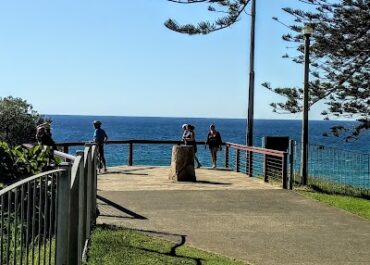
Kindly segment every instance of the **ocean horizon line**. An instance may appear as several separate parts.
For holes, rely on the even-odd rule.
[[[94,117],[117,118],[137,118],[170,119],[203,119],[207,120],[211,119],[218,120],[247,120],[247,118],[224,117],[200,117],[168,116],[130,116],[122,115],[124,116],[118,115],[104,115],[82,114],[40,114],[40,115],[48,117],[48,116],[71,117]],[[301,119],[295,119],[291,118],[287,119],[281,118],[282,119],[273,118],[275,119],[267,118],[256,118],[253,120],[274,121],[301,121]],[[319,119],[311,119],[308,121],[336,122],[334,121],[343,122],[356,122],[356,120],[344,119],[329,120]]]

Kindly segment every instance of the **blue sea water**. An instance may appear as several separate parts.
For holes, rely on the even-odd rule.
[[[94,116],[76,116],[54,115],[45,115],[52,119],[52,130],[53,136],[56,142],[92,141],[93,130],[92,121],[98,119],[102,121],[102,128],[106,130],[110,140],[123,140],[136,139],[159,140],[180,140],[182,133],[181,124],[188,123],[195,125],[196,138],[199,142],[205,140],[208,130],[210,124],[215,124],[222,136],[223,141],[241,144],[245,144],[246,134],[246,121],[242,119],[184,118],[138,117]],[[324,137],[323,133],[329,132],[331,127],[335,125],[354,126],[354,121],[310,121],[309,126],[309,140],[310,144],[324,145],[343,150],[349,150],[364,153],[368,153],[370,145],[370,132],[365,132],[360,139],[352,142],[344,142],[341,138],[333,137]],[[299,142],[300,141],[301,121],[297,120],[255,120],[254,141],[254,146],[261,146],[263,136],[287,136]],[[139,145],[134,147],[134,165],[166,165],[170,164],[171,149],[170,145]],[[106,155],[108,166],[127,164],[127,155],[128,151],[126,145],[108,145],[106,148]],[[198,146],[198,155],[203,165],[210,165],[210,160],[209,153],[202,146]],[[80,147],[70,149],[72,153],[81,148]],[[220,152],[220,160],[222,161],[223,152]]]

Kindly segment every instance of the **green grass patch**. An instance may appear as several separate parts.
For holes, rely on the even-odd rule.
[[[209,265],[241,265],[245,263],[190,247],[178,244],[162,239],[150,236],[138,231],[110,226],[98,226],[93,232],[88,255],[88,265],[114,265],[119,264],[142,265],[158,265],[167,264],[192,265],[196,264]]]
[[[305,196],[325,203],[342,209],[370,220],[370,200],[355,197],[339,195],[329,194],[311,191],[297,191],[301,194]]]
[[[366,199],[370,199],[370,188],[353,186],[354,185],[336,183],[336,182],[313,176],[308,176],[308,184],[310,188],[318,192],[323,193],[330,194],[345,195],[362,198]],[[299,186],[301,183],[301,176],[297,173],[295,173],[294,180],[294,186]]]
[[[326,180],[321,179],[312,177],[309,177],[308,182],[310,187],[317,191],[326,193],[330,194],[347,195],[363,198],[370,199],[370,189],[366,188],[358,187],[353,186],[348,184],[346,185],[337,184],[337,183]]]
[[[32,257],[32,253],[29,254],[28,260],[29,264],[44,264],[49,264],[49,260],[51,261],[50,265],[54,265],[55,263],[54,256],[55,258],[55,249],[56,243],[54,238],[51,242],[51,246],[50,243],[50,241],[48,241],[47,240],[46,245],[41,245],[40,249],[36,248],[35,249],[34,257]],[[40,260],[39,258],[40,255]],[[33,263],[32,262],[33,259]]]

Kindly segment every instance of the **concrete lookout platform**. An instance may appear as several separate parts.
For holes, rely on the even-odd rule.
[[[99,205],[101,213],[97,223],[107,223],[140,230],[156,236],[161,236],[177,242],[185,240],[185,244],[242,260],[249,264],[277,264],[281,265],[300,264],[357,264],[370,264],[370,222],[346,212],[303,197],[295,192],[278,188],[265,183],[259,179],[249,178],[242,174],[224,170],[196,169],[197,183],[186,183],[172,182],[168,180],[169,167],[118,167],[109,169],[107,174],[99,175],[98,180]]]
[[[169,180],[168,176],[170,172],[170,167],[154,167],[136,166],[134,167],[124,166],[122,167],[118,167],[110,168],[107,173],[103,174],[98,177],[98,189],[102,191],[136,191],[147,190],[151,191],[156,190],[236,190],[263,189],[278,189],[280,188],[264,183],[263,179],[254,178],[250,178],[243,174],[226,169],[215,169],[204,168],[196,169],[197,181],[195,182],[180,182]]]

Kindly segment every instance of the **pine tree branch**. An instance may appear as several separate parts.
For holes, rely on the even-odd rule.
[[[169,0],[167,1],[184,4],[202,3],[206,3],[206,2],[219,5],[224,8],[227,8],[227,11],[216,10],[216,9],[210,6],[208,10],[212,12],[216,11],[220,13],[225,13],[226,17],[222,17],[212,23],[205,21],[201,22],[196,25],[191,24],[179,25],[176,21],[172,19],[168,19],[164,24],[167,28],[173,31],[190,35],[201,34],[207,34],[221,30],[227,28],[231,26],[238,21],[241,15],[244,11],[250,1],[251,0],[187,0],[189,1],[181,0]]]

